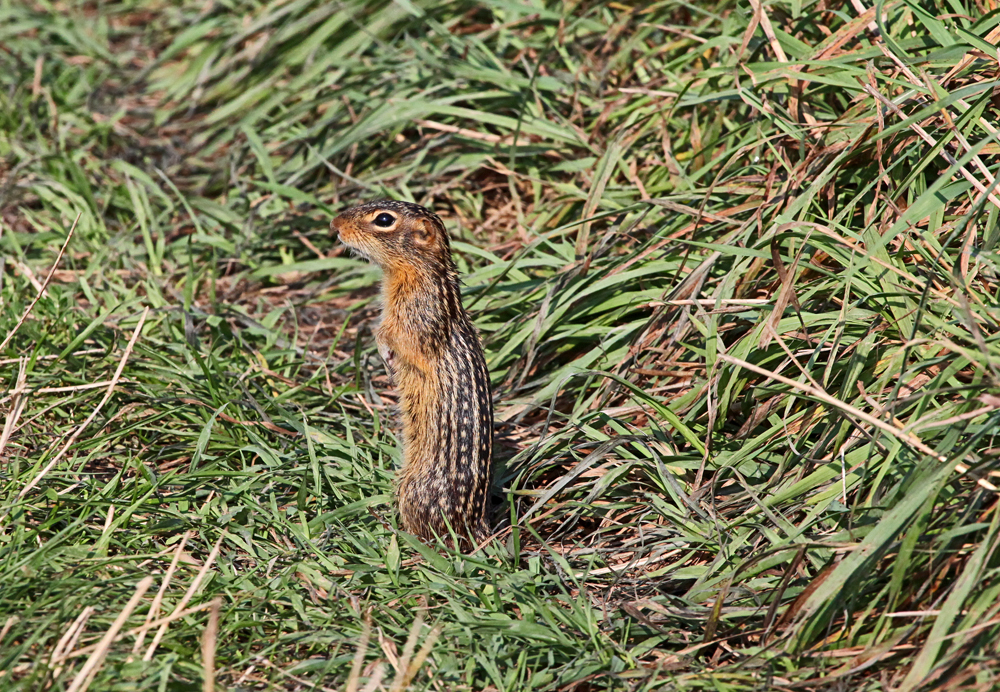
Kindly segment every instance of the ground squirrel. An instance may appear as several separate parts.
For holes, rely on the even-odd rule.
[[[448,235],[440,218],[420,205],[383,199],[350,209],[333,219],[331,226],[344,244],[382,268],[382,313],[376,332],[377,345],[399,394],[402,423],[403,464],[395,482],[402,528],[425,539],[449,536],[448,524],[463,539],[482,540],[489,532],[488,516],[491,479],[493,409],[488,372],[477,332],[462,305],[457,270],[452,257]]]

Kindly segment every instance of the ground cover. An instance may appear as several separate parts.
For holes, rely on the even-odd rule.
[[[0,687],[5,690],[383,689],[492,690],[992,690],[1000,683],[997,427],[1000,411],[998,268],[997,9],[993,2],[732,4],[274,0],[218,2],[0,0],[0,371],[4,425],[0,440]],[[371,337],[378,274],[337,246],[327,227],[336,209],[384,195],[434,207],[453,233],[468,305],[482,333],[497,397],[497,538],[468,557],[424,546],[397,531],[390,498],[396,453],[390,388]]]

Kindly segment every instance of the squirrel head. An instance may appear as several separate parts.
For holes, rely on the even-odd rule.
[[[344,211],[331,222],[331,230],[336,231],[344,244],[378,265],[389,275],[399,270],[408,273],[417,268],[425,268],[432,271],[446,270],[452,266],[450,243],[442,221],[438,216],[425,208],[413,203],[390,200],[377,200]]]

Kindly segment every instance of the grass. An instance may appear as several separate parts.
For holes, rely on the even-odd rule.
[[[869,9],[797,1],[737,4],[261,0],[224,2],[0,0],[0,188],[3,433],[0,439],[0,685],[5,690],[716,690],[992,690],[1000,686],[1000,470],[1000,334],[996,43],[1000,14],[994,1],[886,2]],[[436,208],[453,234],[468,304],[483,336],[497,398],[497,538],[471,556],[423,545],[397,529],[391,498],[397,451],[390,388],[371,337],[378,274],[338,247],[327,226],[336,209],[384,195]]]

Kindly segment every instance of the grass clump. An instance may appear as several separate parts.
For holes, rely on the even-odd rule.
[[[277,689],[716,690],[720,689],[987,690],[998,685],[1000,626],[996,429],[1000,416],[995,42],[1000,15],[992,4],[892,2],[846,9],[819,3],[750,4],[263,1],[222,4],[121,2],[0,2],[0,161],[4,414],[0,451],[0,674],[2,689]],[[391,497],[396,450],[389,383],[371,341],[377,274],[338,248],[327,228],[333,210],[377,195],[412,200],[440,211],[454,236],[468,304],[483,337],[498,399],[498,484],[503,490],[497,539],[468,557],[424,546],[396,529]]]

